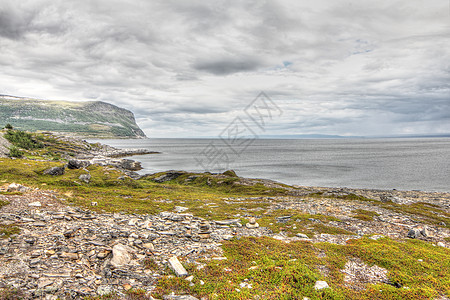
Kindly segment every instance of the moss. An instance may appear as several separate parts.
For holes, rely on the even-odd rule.
[[[374,216],[378,216],[379,214],[373,211],[370,211],[362,209],[356,209],[351,212],[355,214],[353,217],[364,221],[372,221]]]
[[[152,259],[150,258],[146,258],[143,263],[146,269],[154,270],[158,270],[159,268],[158,264]]]
[[[9,204],[9,202],[7,201],[0,200],[0,208]],[[4,191],[3,193],[5,193]]]
[[[12,288],[6,287],[8,288],[0,288],[0,300],[15,300],[28,299],[24,293],[24,292],[18,289]]]
[[[235,172],[234,170],[228,170],[224,172],[223,171],[223,175],[230,177],[238,177]]]
[[[0,224],[0,239],[10,238],[13,235],[18,234],[20,233],[20,229],[16,226],[11,224],[12,225],[4,225]]]
[[[244,237],[223,243],[224,256],[228,259],[219,261],[209,260],[202,261],[206,266],[199,270],[193,265],[187,265],[188,272],[194,276],[193,286],[189,286],[184,278],[164,277],[158,283],[153,296],[166,295],[170,293],[195,295],[200,298],[204,296],[214,299],[293,299],[302,299],[306,297],[313,299],[427,299],[449,294],[450,273],[448,273],[450,258],[450,250],[433,246],[423,241],[409,240],[405,242],[399,242],[386,238],[375,241],[368,238],[352,240],[346,245],[338,245],[326,243],[294,242],[286,243],[269,238]],[[401,289],[385,283],[369,284],[362,290],[355,290],[345,284],[342,270],[348,258],[360,258],[368,265],[377,265],[387,269],[390,282],[401,284]],[[332,288],[316,292],[314,285],[317,280],[325,280]],[[242,281],[252,285],[251,289],[239,286]],[[326,277],[318,271],[319,267],[328,270]],[[318,257],[317,252],[325,254]],[[205,285],[199,284],[201,279]],[[419,257],[424,262],[418,262]]]

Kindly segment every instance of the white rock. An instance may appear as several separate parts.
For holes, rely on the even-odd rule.
[[[111,264],[115,267],[120,267],[126,265],[130,263],[132,258],[132,254],[131,254],[133,251],[130,247],[122,245],[123,244],[118,244],[114,246],[112,250],[113,256],[111,260]]]
[[[309,237],[305,234],[301,233],[297,233],[296,236],[300,238],[303,238],[308,239]]]
[[[97,294],[100,295],[100,296],[109,294],[113,292],[113,288],[111,286],[105,285],[107,286],[99,286],[97,289]]]
[[[174,256],[169,259],[169,265],[170,269],[172,269],[178,277],[185,276],[189,275],[188,274],[186,270],[182,265],[176,256]]]
[[[317,281],[315,284],[314,288],[317,290],[326,289],[324,288],[329,288],[329,284],[328,286],[327,282],[323,281]]]
[[[137,224],[138,220],[137,218],[133,218],[129,220],[128,225],[131,226],[135,226]]]
[[[38,201],[34,202],[32,202],[28,204],[28,206],[33,207],[41,207],[42,206],[40,202]]]
[[[9,185],[7,189],[7,192],[25,192],[29,190],[29,188],[22,185],[15,183],[13,183]]]
[[[154,251],[155,249],[153,244],[151,243],[144,243],[142,246],[145,248],[151,250],[149,251]]]
[[[260,227],[259,226],[259,224],[257,223],[252,224],[248,223],[246,223],[246,227],[251,229],[256,228]]]
[[[229,240],[233,239],[233,235],[226,234],[221,237],[225,240]]]
[[[174,211],[178,213],[184,212],[185,211],[189,209],[186,207],[179,206],[175,206]]]
[[[439,242],[438,241],[437,246],[442,247],[446,247],[444,243],[443,242]]]

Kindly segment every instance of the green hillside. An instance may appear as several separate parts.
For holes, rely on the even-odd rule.
[[[98,101],[84,102],[56,101],[49,101],[0,95],[0,127],[9,123],[16,128],[29,131],[48,131],[64,133],[69,133],[76,136],[94,138],[146,138],[144,132],[140,129],[136,123],[133,113],[127,110],[108,103]]]

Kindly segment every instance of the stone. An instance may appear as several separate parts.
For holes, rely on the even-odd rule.
[[[174,211],[178,213],[184,212],[185,211],[189,209],[190,208],[179,206],[175,206]]]
[[[314,289],[319,290],[327,288],[329,288],[329,286],[326,281],[317,281],[315,284]]]
[[[26,192],[30,190],[31,189],[20,184],[15,183],[11,183],[7,188],[7,192]]]
[[[229,225],[236,224],[240,222],[240,219],[231,219],[229,220],[224,220],[216,221],[214,222],[218,225]]]
[[[151,251],[154,251],[155,249],[153,244],[151,243],[144,243],[143,245],[142,243],[142,247],[143,247]]]
[[[199,234],[202,235],[207,235],[211,233],[211,226],[209,222],[205,220],[202,220],[199,225]]]
[[[305,234],[301,233],[297,233],[296,236],[300,238],[303,238],[308,239],[309,237]]]
[[[169,171],[164,174],[152,180],[158,183],[162,183],[164,182],[173,180],[184,174],[186,174],[186,172],[179,171]]]
[[[439,242],[438,241],[437,246],[442,247],[446,247],[444,243],[443,242]]]
[[[33,202],[32,202],[27,205],[30,207],[40,207],[42,206],[41,202],[37,201]]]
[[[79,176],[79,180],[80,180],[86,183],[89,183],[91,179],[91,175],[89,174],[83,174]]]
[[[44,174],[55,176],[60,176],[64,174],[65,172],[65,168],[63,167],[53,167],[44,171]]]
[[[276,217],[277,223],[286,223],[290,220],[292,216],[278,216],[280,217]]]
[[[62,258],[70,259],[73,260],[77,260],[79,258],[77,253],[62,252],[60,256]]]
[[[106,258],[109,255],[110,251],[106,250],[102,250],[104,251],[100,251],[97,255],[97,258],[102,259]]]
[[[426,226],[424,226],[424,227],[420,232],[424,237],[428,237],[430,236],[430,232]]]
[[[418,238],[422,235],[421,232],[421,230],[417,228],[411,228],[408,233],[407,236],[408,237],[413,239]]]
[[[246,222],[246,227],[249,228],[258,228],[259,226],[259,224],[257,223],[255,218],[254,217],[250,217],[252,218],[249,218],[249,222],[247,224]]]
[[[81,160],[69,160],[67,166],[68,169],[78,169],[88,167],[91,163],[89,161]]]
[[[133,160],[127,159],[122,159],[120,165],[118,166],[126,170],[128,170],[135,171],[142,170],[142,168],[141,163]]]
[[[112,250],[113,256],[110,262],[115,267],[120,267],[126,265],[130,263],[132,258],[132,253],[131,255],[132,250],[130,247],[122,245],[123,244],[116,244],[113,248]]]
[[[186,270],[175,255],[168,260],[169,266],[169,268],[173,270],[177,277],[187,276],[188,274]]]
[[[162,299],[167,300],[199,300],[199,299],[193,296],[189,295],[166,295],[162,297],[164,298]]]
[[[110,294],[114,291],[112,287],[108,285],[102,285],[104,286],[99,286],[97,289],[97,294],[101,296]]]

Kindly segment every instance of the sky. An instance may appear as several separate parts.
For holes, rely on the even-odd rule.
[[[154,0],[150,1],[86,0],[69,1],[47,0],[0,0],[0,94],[55,100],[87,101],[100,100],[128,109],[135,113],[137,123],[149,137],[217,137],[238,119],[259,135],[291,135],[314,134],[368,136],[411,134],[450,134],[450,0],[386,0],[374,1],[314,0],[240,1]],[[258,106],[259,118],[248,112]],[[263,113],[262,102],[268,109]],[[263,120],[263,126],[254,121]]]

